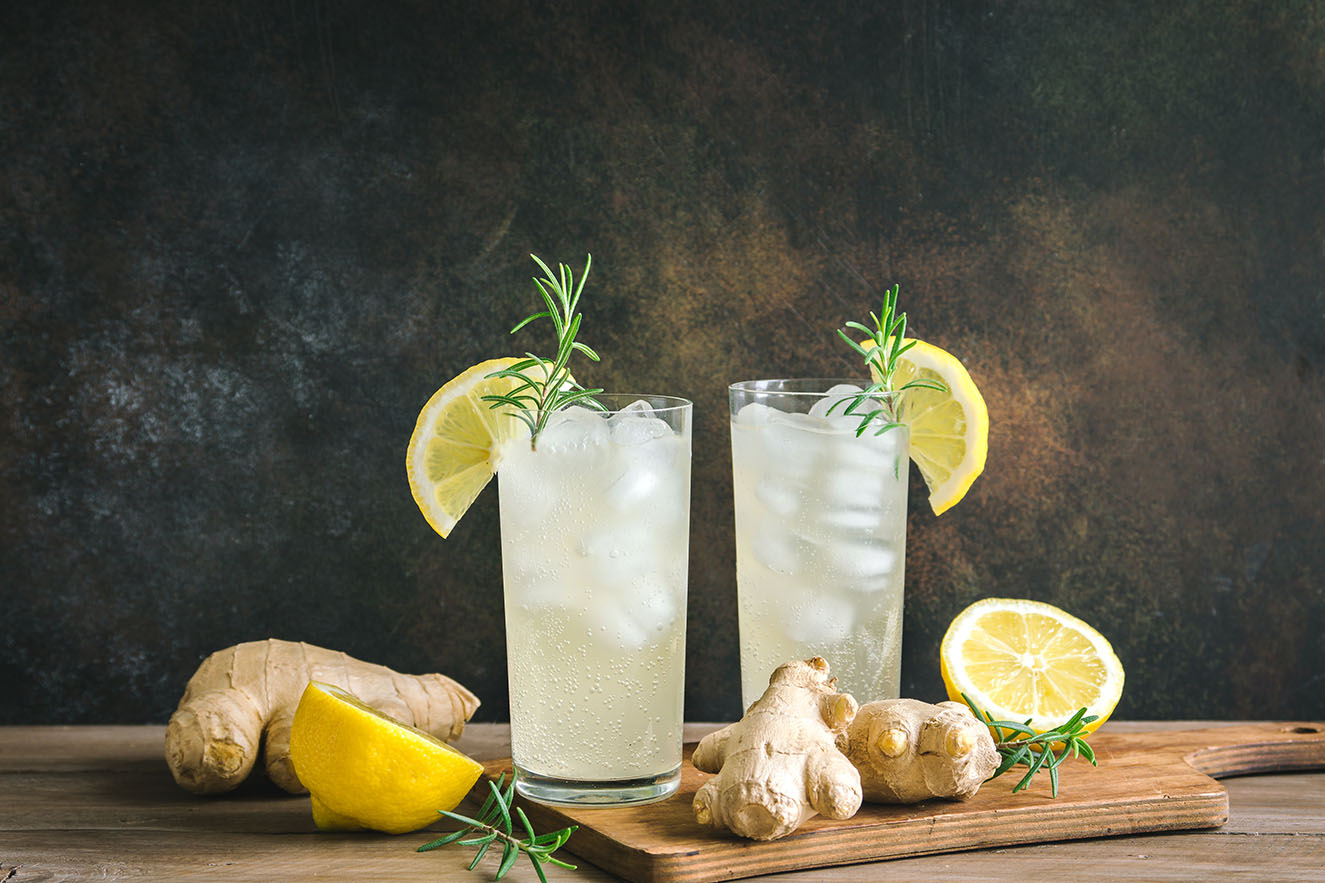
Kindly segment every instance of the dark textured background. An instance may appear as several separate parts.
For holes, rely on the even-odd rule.
[[[402,468],[417,410],[437,386],[473,363],[510,349],[505,331],[534,305],[529,254],[594,265],[582,337],[606,356],[582,377],[609,388],[685,394],[696,402],[687,714],[697,720],[739,713],[726,383],[748,377],[851,373],[855,362],[831,330],[877,306],[882,288],[899,281],[916,333],[962,356],[986,396],[991,416],[989,467],[962,505],[935,520],[913,475],[903,689],[924,698],[940,693],[935,647],[950,617],[979,596],[1027,596],[1062,604],[1108,634],[1129,671],[1119,716],[1321,717],[1325,712],[1325,543],[1325,2],[815,2],[624,4],[619,3],[204,3],[6,3],[0,11],[0,570],[0,722],[163,722],[202,655],[236,641],[275,635],[327,645],[406,670],[449,672],[482,695],[481,720],[507,715],[496,493],[489,488],[447,542],[432,533],[413,505]]]

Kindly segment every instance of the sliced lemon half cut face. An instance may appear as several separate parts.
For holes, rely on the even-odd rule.
[[[1124,681],[1123,667],[1106,638],[1086,622],[1050,604],[1026,599],[989,598],[976,602],[954,617],[941,643],[941,672],[950,699],[962,702],[962,692],[995,719],[1024,722],[1040,733],[1065,723],[1082,706],[1099,718],[1084,728],[1092,732],[1109,717],[1121,697]]]

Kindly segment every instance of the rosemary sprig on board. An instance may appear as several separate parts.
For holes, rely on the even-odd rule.
[[[580,352],[593,361],[600,361],[594,349],[576,339],[582,318],[577,308],[593,260],[587,254],[585,267],[577,285],[572,271],[566,264],[558,264],[559,271],[556,275],[539,257],[530,255],[546,275],[534,280],[547,309],[527,316],[512,329],[512,335],[538,319],[549,318],[554,324],[558,342],[555,358],[547,359],[525,352],[526,358],[507,368],[486,376],[514,378],[520,382],[507,393],[481,397],[493,409],[507,405],[530,430],[531,446],[536,447],[538,437],[554,412],[576,403],[603,411],[603,406],[593,398],[603,389],[585,389],[574,380],[568,368],[569,359],[574,352]]]
[[[862,418],[855,433],[860,437],[873,422],[882,424],[874,433],[880,435],[903,424],[898,419],[896,393],[915,388],[926,388],[946,393],[946,384],[930,378],[914,378],[895,390],[893,385],[899,357],[915,345],[915,341],[905,342],[907,315],[896,311],[900,285],[895,284],[885,294],[881,317],[871,311],[872,329],[861,323],[849,321],[845,325],[867,335],[863,343],[853,339],[841,328],[837,332],[844,341],[864,357],[868,369],[877,380],[858,393],[834,402],[827,411],[831,414],[840,404],[847,403],[843,413]]]
[[[573,826],[537,836],[520,806],[512,807],[516,778],[514,773],[504,793],[505,773],[496,782],[488,781],[491,792],[475,818],[448,811],[439,811],[445,816],[466,826],[460,830],[419,846],[417,852],[429,851],[451,843],[479,848],[467,870],[473,870],[494,843],[500,843],[503,852],[494,880],[500,880],[510,870],[522,852],[528,856],[540,880],[547,883],[542,865],[547,862],[573,871],[577,866],[554,857],[553,853],[563,845],[579,827]],[[518,818],[526,837],[520,838],[514,831],[513,818]]]
[[[1037,733],[1028,726],[1029,722],[997,721],[973,702],[966,694],[961,693],[963,699],[978,719],[993,730],[996,748],[1002,756],[1002,761],[990,779],[1000,776],[1015,766],[1024,765],[1028,767],[1028,771],[1013,789],[1015,793],[1028,787],[1033,777],[1043,770],[1047,770],[1050,777],[1052,797],[1058,796],[1058,766],[1069,757],[1083,757],[1093,765],[1098,765],[1093,749],[1086,741],[1085,726],[1099,719],[1097,715],[1086,715],[1087,708],[1080,708],[1065,724],[1043,733]],[[1063,743],[1062,750],[1056,754],[1053,747],[1057,743]]]

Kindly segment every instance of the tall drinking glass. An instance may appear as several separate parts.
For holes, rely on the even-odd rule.
[[[581,805],[618,805],[649,802],[670,796],[679,785],[682,744],[685,627],[687,589],[692,402],[673,396],[597,395],[607,412],[574,407],[555,413],[533,447],[526,436],[503,449],[498,471],[513,761],[521,794],[542,802]]]
[[[828,660],[841,688],[863,702],[899,696],[909,441],[908,429],[901,425],[876,436],[878,422],[857,437],[860,417],[843,413],[852,396],[869,382],[826,379],[783,379],[740,382],[729,387],[733,468],[742,697],[746,707],[763,693],[773,669],[788,660],[818,655]],[[875,399],[867,410],[895,408],[899,400],[896,393]]]

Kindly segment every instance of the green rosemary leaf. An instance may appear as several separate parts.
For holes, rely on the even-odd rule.
[[[504,844],[502,859],[495,876],[495,880],[501,880],[504,875],[511,869],[519,855],[519,850],[513,843],[508,842]]]
[[[596,352],[587,345],[576,341],[572,344],[574,349],[584,354],[593,361],[600,361],[600,358]]]
[[[505,801],[498,799],[496,802],[496,806],[499,810],[502,818],[504,830],[507,835],[512,834],[512,819],[507,805]]]
[[[516,813],[529,837],[530,841],[537,840],[533,829],[522,808],[517,806],[515,809]]]
[[[491,845],[491,840],[486,841],[478,851],[469,865],[467,869],[471,871],[475,868],[484,856]],[[460,841],[461,845],[465,845],[465,841]]]
[[[505,781],[505,773],[503,772],[495,784],[490,780],[488,780],[489,792],[478,814],[479,818],[484,818],[494,806],[494,803],[500,803],[502,799],[501,788]]]
[[[533,321],[546,317],[550,318],[555,315],[550,311],[544,311],[528,316],[519,322],[515,327],[511,329],[510,333],[514,334]]]
[[[600,388],[597,389],[582,389],[565,395],[558,400],[558,409],[562,409],[573,404],[582,404],[600,410],[604,410],[604,406],[593,398],[604,391]]]
[[[548,306],[548,311],[545,313],[552,319],[555,328],[559,336],[563,335],[565,318],[554,302],[551,295],[542,281],[535,279],[535,283],[543,299]]]
[[[934,390],[940,392],[946,392],[947,388],[945,384],[931,379],[923,378],[916,378],[908,382],[898,389],[899,392],[915,388],[925,388]]]
[[[470,846],[489,843],[495,838],[492,833],[487,835],[458,840],[458,845],[466,846]]]
[[[449,811],[442,810],[438,813],[448,818],[466,825],[476,825],[480,823],[475,819]],[[480,812],[480,819],[482,814]]]
[[[849,336],[843,331],[840,328],[837,333],[851,346],[863,355],[866,355],[868,361],[868,354],[867,350]],[[848,323],[852,325],[856,323]]]
[[[429,851],[457,841],[467,833],[466,829],[462,829],[419,846],[416,851],[420,852]]]

